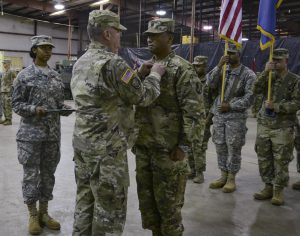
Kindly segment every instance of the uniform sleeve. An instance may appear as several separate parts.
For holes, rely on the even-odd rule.
[[[274,110],[276,113],[280,113],[287,114],[296,113],[299,109],[300,111],[300,78],[297,78],[297,81],[294,87],[293,88],[292,95],[292,99],[289,101],[283,100],[278,103],[274,103]]]
[[[180,139],[179,147],[191,147],[195,141],[202,141],[204,131],[205,111],[203,100],[202,89],[197,90],[194,88],[201,88],[201,83],[198,78],[192,67],[189,68],[179,69],[178,78],[176,85],[177,98],[179,102],[180,109],[181,109],[183,125],[182,130],[182,136]],[[190,151],[189,149],[184,151]]]
[[[29,104],[27,100],[27,95],[28,91],[25,90],[27,90],[25,81],[24,81],[22,76],[18,76],[15,80],[14,82],[14,86],[12,98],[12,107],[14,112],[19,115],[23,117],[27,117],[35,115],[35,110],[36,106]]]
[[[232,99],[234,100],[228,104],[230,104],[230,109],[233,111],[243,111],[249,108],[253,103],[254,102],[253,85],[256,79],[256,76],[254,72],[250,71],[243,72],[248,74],[244,75],[246,76],[246,82],[244,90],[244,94],[243,96],[236,99]]]
[[[255,82],[253,87],[253,91],[255,95],[264,95],[267,91],[268,77],[268,73],[264,71],[260,74]]]
[[[217,89],[221,84],[221,80],[220,78],[222,70],[217,66],[207,74],[207,83],[208,87],[215,89]]]
[[[203,100],[206,113],[207,114],[208,114],[211,106],[210,92],[210,88],[208,86],[206,82],[204,85],[203,83]]]
[[[124,60],[120,58],[115,58],[107,62],[107,63],[103,69],[104,78],[106,81],[106,83],[115,88],[115,89],[124,102],[128,102],[126,103],[142,106],[147,106],[151,104],[160,94],[160,75],[156,73],[150,73],[142,82],[136,72],[132,70]]]

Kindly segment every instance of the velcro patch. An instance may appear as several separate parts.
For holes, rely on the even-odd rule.
[[[133,77],[134,73],[134,72],[131,71],[133,70],[127,69],[124,73],[121,78],[121,80],[127,84],[128,84]]]

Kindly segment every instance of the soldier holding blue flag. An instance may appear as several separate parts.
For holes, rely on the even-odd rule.
[[[294,134],[294,127],[296,124],[296,113],[300,108],[300,77],[288,71],[287,67],[288,55],[288,49],[280,48],[273,51],[273,61],[267,63],[264,71],[258,78],[254,86],[254,94],[267,96],[267,92],[269,71],[274,71],[273,78],[274,82],[271,89],[273,95],[271,100],[265,100],[258,114],[257,122],[258,122],[255,148],[258,158],[259,169],[262,180],[265,184],[265,188],[259,192],[254,194],[254,198],[258,200],[263,200],[272,199],[271,202],[274,205],[282,205],[284,201],[283,196],[283,188],[287,186],[289,178],[288,164],[293,160]],[[270,116],[266,111],[266,108],[272,111],[274,115]]]

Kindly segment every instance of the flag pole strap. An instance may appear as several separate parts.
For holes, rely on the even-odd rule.
[[[227,64],[226,62],[223,66],[222,82],[221,93],[221,102],[223,102],[224,98],[225,86],[226,74],[226,70]],[[225,47],[224,56],[227,56],[228,46],[228,42],[229,41],[225,40]]]
[[[268,101],[271,101],[271,96],[272,96],[271,92],[272,82],[272,71],[269,71],[268,86],[268,95],[267,97]],[[270,49],[269,62],[272,62],[273,58],[273,44],[271,44]]]

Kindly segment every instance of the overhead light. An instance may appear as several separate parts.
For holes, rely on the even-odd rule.
[[[156,13],[157,15],[162,16],[166,14],[166,11],[164,10],[157,10]]]
[[[242,41],[248,41],[250,39],[246,38],[242,38]]]
[[[58,2],[58,4],[57,2],[54,6],[55,9],[60,10],[64,9],[66,7],[64,5]]]
[[[94,6],[102,5],[110,2],[110,0],[103,0],[96,2],[89,5],[93,7]]]
[[[60,10],[62,11],[57,11],[50,14],[48,15],[51,16],[62,15],[63,14],[67,11],[63,10]]]
[[[203,28],[203,30],[211,30],[213,27],[210,25],[204,25]]]

